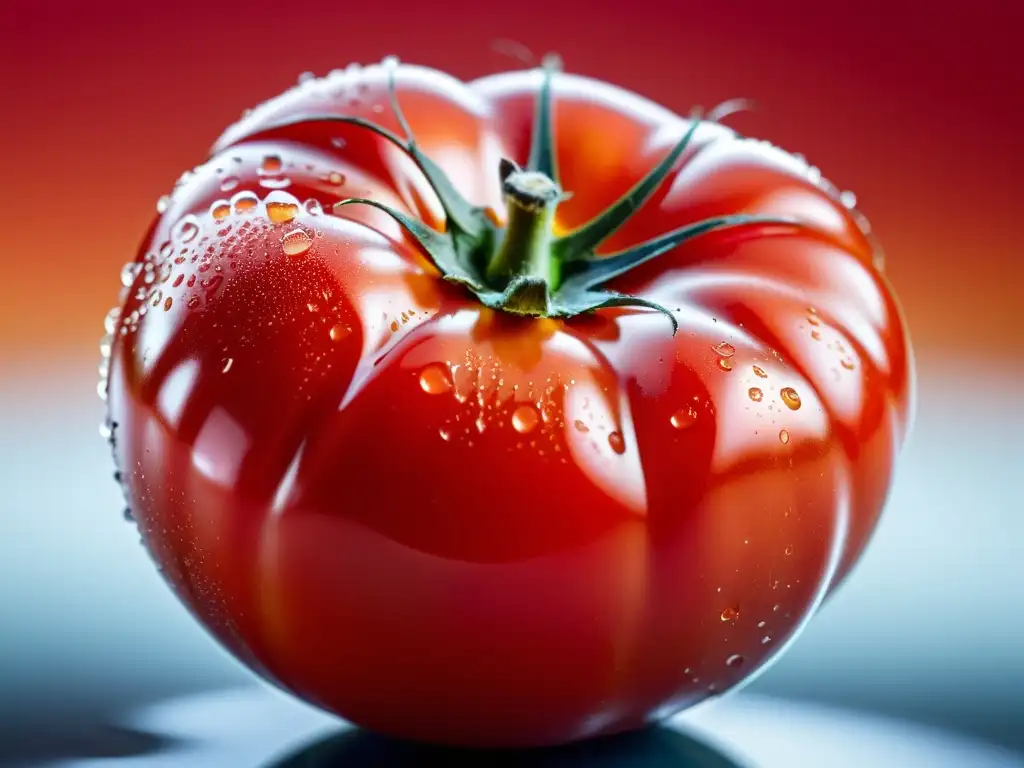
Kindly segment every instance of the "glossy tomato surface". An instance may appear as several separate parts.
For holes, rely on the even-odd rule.
[[[363,726],[399,736],[464,745],[547,745],[635,727],[735,687],[777,656],[859,557],[882,509],[913,406],[913,368],[907,333],[862,218],[804,161],[714,123],[701,124],[680,163],[646,206],[601,247],[610,252],[710,215],[743,213],[787,215],[810,225],[799,231],[724,230],[700,237],[618,279],[615,287],[671,308],[680,326],[675,336],[664,315],[644,309],[602,310],[570,319],[535,319],[487,310],[465,289],[443,281],[420,247],[385,212],[360,205],[330,211],[340,199],[368,196],[443,230],[443,210],[417,167],[402,150],[361,127],[301,118],[325,114],[358,115],[397,132],[382,65],[306,81],[248,114],[219,138],[208,161],[182,177],[126,273],[123,305],[110,314],[108,397],[115,461],[143,540],[176,594],[221,643],[255,671],[298,696]],[[429,69],[400,66],[396,94],[420,145],[470,201],[504,218],[499,159],[526,160],[540,72],[505,73],[467,84]],[[690,123],[634,94],[578,76],[558,75],[553,86],[556,150],[563,187],[573,194],[557,211],[556,230],[568,233],[620,196],[667,153]]]

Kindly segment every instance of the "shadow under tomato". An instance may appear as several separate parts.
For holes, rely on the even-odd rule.
[[[690,735],[664,727],[654,727],[643,731],[608,737],[559,747],[531,750],[486,750],[454,749],[395,740],[358,730],[342,732],[316,741],[269,764],[263,768],[411,768],[422,766],[486,766],[496,768],[748,768],[713,746]]]

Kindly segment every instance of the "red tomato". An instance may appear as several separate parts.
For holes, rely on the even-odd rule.
[[[545,70],[502,74],[466,84],[438,72],[388,63],[300,83],[227,129],[204,164],[182,177],[125,274],[123,303],[107,319],[109,429],[128,504],[145,544],[176,594],[220,642],[255,671],[296,695],[360,725],[390,734],[459,745],[542,745],[634,728],[735,687],[777,657],[858,558],[879,517],[913,407],[913,360],[901,315],[861,217],[804,161],[709,121],[686,120],[615,86]],[[682,228],[711,220],[701,236]]]

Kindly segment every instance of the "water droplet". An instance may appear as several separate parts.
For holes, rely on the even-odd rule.
[[[760,367],[755,364],[752,368],[754,374],[760,378],[767,378],[767,373]]]
[[[856,206],[857,198],[854,192],[847,190],[840,193],[840,201],[846,208],[852,208]]]
[[[818,341],[820,341],[821,337],[821,335],[819,331],[815,330],[810,333],[813,340]]]
[[[192,296],[187,303],[188,308],[195,308],[199,306],[200,300],[198,296]]]
[[[723,357],[730,357],[735,354],[735,350],[734,346],[724,341],[722,341],[712,349],[718,354]]]
[[[338,342],[351,334],[351,327],[341,323],[337,323],[330,328],[329,334],[331,341]]]
[[[773,605],[772,610],[773,612],[777,612],[781,609],[781,605],[780,604],[777,604]]]
[[[439,435],[441,439],[445,441],[449,441],[451,437],[451,431],[442,427],[439,431]]]
[[[276,177],[262,178],[259,182],[260,186],[265,188],[274,190],[287,188],[291,185],[291,181],[288,177],[280,176],[274,176]]]
[[[108,312],[104,319],[104,329],[107,334],[113,333],[120,318],[120,307],[115,307]]]
[[[231,211],[231,207],[228,201],[224,200],[219,200],[212,204],[210,211],[212,217],[216,220],[221,220],[227,217]]]
[[[318,200],[311,198],[305,201],[303,205],[306,212],[311,215],[319,215],[323,214],[323,209],[321,204]]]
[[[435,363],[425,367],[421,373],[419,379],[419,385],[424,392],[435,395],[449,392],[453,386],[450,373],[447,367]]]
[[[726,659],[726,664],[730,667],[737,667],[744,663],[745,659],[743,655],[737,654],[733,654]]]
[[[158,200],[156,204],[156,210],[159,214],[163,214],[169,208],[171,201],[170,195],[162,195]]]
[[[190,214],[181,219],[176,225],[172,237],[182,243],[188,243],[195,239],[200,230],[195,216]]]
[[[346,177],[341,173],[336,171],[332,171],[327,175],[325,180],[330,184],[335,186],[339,186],[345,183]]]
[[[277,155],[268,155],[263,158],[258,172],[261,175],[275,175],[281,172],[283,165],[281,157]]]
[[[670,422],[673,427],[678,430],[686,429],[695,423],[697,416],[696,410],[693,407],[689,406],[675,412],[670,418]]]
[[[793,549],[794,549],[792,545],[788,545],[790,546],[786,546],[784,550],[784,554],[788,556],[793,554]]]
[[[609,445],[616,454],[623,454],[625,451],[625,444],[624,439],[620,432],[614,431],[609,434],[608,439]]]
[[[727,358],[723,357],[724,358],[719,358],[718,363],[719,368],[724,371],[731,371],[733,368],[733,364],[731,360]]]
[[[760,644],[765,645],[771,642],[771,637],[766,635],[762,639]]]
[[[295,229],[285,234],[282,238],[282,249],[285,254],[292,257],[298,257],[302,256],[308,252],[312,245],[312,240],[308,234],[302,229]]]
[[[759,621],[757,625],[758,628],[762,628],[766,626],[766,622],[762,620],[763,621]]]
[[[123,266],[120,277],[122,285],[129,288],[135,281],[142,269],[141,264],[132,262],[134,263],[128,263]]]
[[[807,320],[811,325],[816,326],[820,325],[820,320],[815,314],[811,314],[807,316]]]
[[[856,367],[854,361],[848,358],[844,358],[841,362],[842,367],[848,370],[852,370]]]
[[[781,443],[786,444],[790,441],[790,435],[787,429],[782,429],[779,433],[779,439]]]
[[[240,179],[235,176],[227,176],[221,181],[220,186],[221,191],[228,192],[238,187],[240,183]]]
[[[381,62],[381,66],[385,68],[396,68],[399,66],[400,62],[399,58],[394,55],[388,55],[383,58]]]
[[[539,420],[539,416],[535,408],[529,405],[521,405],[515,409],[512,415],[512,424],[515,430],[521,434],[526,434],[532,431],[536,426]]]
[[[222,373],[227,373],[231,368],[233,364],[233,358],[226,358],[222,360]]]
[[[339,137],[332,137],[330,141],[332,146],[339,149],[343,148],[347,145],[347,141],[343,138]]]
[[[590,430],[584,421],[578,419],[574,421],[574,425],[575,429],[581,433],[588,433]]]
[[[297,83],[304,84],[311,81],[315,79],[316,77],[314,73],[309,71],[304,71],[298,75]]]
[[[102,401],[107,401],[107,383],[104,379],[97,384],[97,393]]]
[[[791,387],[785,387],[780,392],[780,396],[785,405],[792,410],[798,410],[801,406],[801,400],[799,394]]]
[[[233,207],[236,213],[246,213],[251,211],[257,207],[259,200],[255,194],[247,191],[243,191],[236,194],[231,201]]]
[[[734,621],[738,619],[740,614],[738,607],[726,607],[721,613],[720,617],[722,622]]]
[[[751,387],[748,392],[750,399],[755,402],[760,402],[763,398],[763,393],[761,389],[757,387]]]
[[[273,223],[286,223],[292,221],[298,213],[298,205],[289,202],[273,201],[267,201],[266,206],[268,217]]]
[[[171,309],[173,302],[173,297],[167,297],[163,304],[164,311],[168,311]]]
[[[486,428],[486,422],[483,413],[480,413],[477,417],[474,423],[478,432],[482,434]]]

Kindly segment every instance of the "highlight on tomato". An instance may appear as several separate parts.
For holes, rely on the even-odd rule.
[[[556,744],[640,727],[747,682],[783,651],[858,560],[884,506],[913,408],[913,363],[907,332],[865,218],[805,160],[723,126],[726,109],[683,117],[613,85],[563,73],[555,63],[464,83],[438,71],[387,61],[302,80],[226,129],[204,163],[181,177],[122,276],[122,300],[106,319],[100,392],[109,402],[106,429],[129,509],[147,549],[179,599],[222,645],[262,677],[318,707],[385,734],[453,745],[524,746]]]

